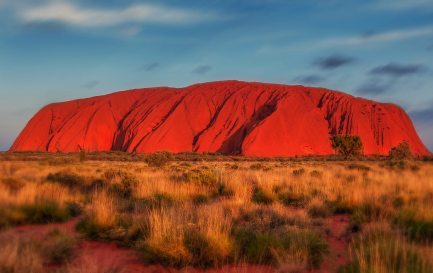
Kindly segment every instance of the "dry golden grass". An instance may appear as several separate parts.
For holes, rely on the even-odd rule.
[[[63,163],[0,161],[0,227],[3,213],[9,218],[8,211],[12,208],[52,202],[65,209],[71,203],[79,204],[83,209],[83,218],[95,225],[93,232],[99,232],[101,227],[107,233],[103,238],[110,241],[112,232],[116,234],[115,240],[137,249],[144,250],[144,256],[154,261],[177,265],[200,264],[197,259],[206,260],[204,266],[241,262],[244,257],[236,257],[237,243],[233,230],[243,224],[240,218],[247,213],[253,214],[262,209],[272,217],[282,217],[287,223],[275,230],[289,227],[288,232],[309,232],[324,233],[324,219],[336,213],[350,214],[352,225],[362,225],[362,232],[353,236],[364,235],[364,228],[371,222],[386,224],[398,230],[395,236],[396,248],[404,252],[409,249],[422,254],[426,261],[432,261],[433,248],[415,236],[410,236],[405,229],[406,222],[396,225],[401,213],[409,211],[412,218],[427,224],[433,222],[433,165],[428,163],[416,163],[420,168],[392,169],[384,167],[381,162],[247,162],[173,162],[162,168],[152,168],[141,162],[67,161]],[[284,248],[270,250],[274,265],[288,271],[307,267],[306,262],[310,253],[308,248]],[[374,259],[374,272],[383,272],[390,263],[378,254],[378,241],[368,241],[360,248],[352,247],[352,258],[360,261],[360,272],[368,272],[365,253],[370,253]],[[82,177],[83,185],[69,187],[46,179],[50,173],[67,173]],[[114,179],[107,179],[106,172],[122,172]],[[0,258],[6,265],[7,259],[19,261],[19,257],[8,258],[3,254]],[[266,240],[274,230],[270,230],[257,240]],[[95,181],[102,181],[101,187],[90,188]],[[423,230],[425,236],[433,233]],[[191,173],[198,176],[187,177]],[[433,239],[425,237],[426,242]]]
[[[103,191],[97,191],[92,195],[90,203],[87,207],[89,216],[95,224],[101,227],[113,227],[118,219],[117,206],[117,200],[112,196]]]
[[[0,272],[17,273],[22,273],[26,272],[33,273],[40,273],[44,272],[43,267],[43,257],[33,242],[28,240],[23,239],[16,237],[10,237],[0,236]]]

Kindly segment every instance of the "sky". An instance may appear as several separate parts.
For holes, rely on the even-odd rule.
[[[166,86],[181,87],[200,82],[231,79],[324,87],[383,102],[392,102],[400,105],[408,112],[425,144],[433,151],[433,0],[189,0],[19,0],[0,0],[0,150],[7,150],[34,113],[48,103],[86,97],[139,87]]]

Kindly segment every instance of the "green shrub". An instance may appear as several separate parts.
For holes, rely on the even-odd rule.
[[[278,193],[278,198],[284,205],[289,206],[300,207],[304,207],[308,201],[308,199],[306,196],[295,194],[294,192],[288,191],[284,191],[286,192],[282,192]]]
[[[210,201],[210,200],[209,196],[208,196],[204,194],[196,194],[192,196],[192,199],[193,203],[197,205],[204,204]]]
[[[38,201],[38,202],[21,206],[4,208],[0,208],[0,228],[23,224],[43,224],[57,222],[63,222],[69,219],[71,215],[67,207],[62,207],[56,203],[51,201]]]
[[[325,202],[328,207],[332,212],[334,214],[351,214],[354,212],[355,208],[347,203],[341,200],[341,198],[337,198],[336,200],[332,201],[327,201]]]
[[[146,198],[143,198],[133,201],[133,204],[135,208],[140,208],[140,210],[152,208],[170,207],[175,205],[179,202],[173,198],[170,194],[166,193],[156,193],[151,196]]]
[[[351,170],[356,170],[363,171],[367,172],[371,170],[372,169],[368,166],[362,164],[358,164],[354,163],[352,164],[350,164],[346,166],[346,169]]]
[[[251,164],[250,167],[251,170],[260,170],[264,168],[264,165],[260,163],[253,163],[255,164]]]
[[[305,261],[309,269],[319,268],[325,254],[328,253],[328,247],[325,241],[321,239],[318,235],[308,230],[285,226],[280,226],[277,228],[266,230],[256,229],[252,226],[246,225],[234,227],[233,234],[235,241],[235,251],[240,260],[245,260],[251,263],[262,264],[278,264],[279,258],[289,254],[295,254],[303,253]]]
[[[166,165],[171,161],[173,160],[173,157],[171,153],[167,152],[158,152],[156,153],[150,154],[146,156],[145,161],[149,166],[154,167],[162,167]]]
[[[308,233],[307,236],[308,255],[307,262],[308,269],[319,268],[323,261],[324,257],[329,251],[329,249],[327,243],[315,233]]]
[[[276,263],[275,257],[272,250],[283,248],[281,238],[278,238],[276,234],[266,233],[262,233],[255,230],[249,227],[240,227],[234,230],[234,237],[236,242],[236,246],[235,244],[237,254],[240,258],[252,263]]]
[[[331,138],[331,142],[332,148],[336,150],[337,153],[341,155],[346,159],[354,156],[358,156],[362,154],[363,145],[362,142],[361,138],[359,136],[345,135],[337,135]]]
[[[18,209],[22,215],[24,223],[43,223],[60,222],[64,222],[70,218],[69,212],[65,208],[61,208],[57,203],[48,201],[41,201],[31,205],[24,205]]]
[[[259,187],[255,187],[252,196],[252,201],[255,203],[259,204],[263,204],[267,205],[273,203],[274,201],[273,195],[265,191],[261,188]]]
[[[197,183],[197,184],[205,186],[215,186],[220,181],[220,177],[219,176],[215,171],[209,170],[192,170],[182,174],[181,179],[182,181],[187,182]]]
[[[45,238],[42,250],[44,256],[49,263],[63,263],[69,260],[72,256],[74,247],[76,243],[75,239],[63,233],[56,229],[49,233]]]
[[[310,176],[316,178],[321,178],[323,174],[322,172],[317,170],[314,170],[310,172]]]
[[[283,226],[291,224],[290,220],[274,210],[270,208],[259,208],[249,211],[243,211],[240,215],[238,221],[247,225],[253,229],[253,230],[265,232],[269,230],[275,229]]]
[[[341,273],[369,273],[378,272],[401,273],[433,273],[433,268],[431,262],[422,256],[413,246],[406,242],[398,234],[387,231],[382,231],[374,230],[369,232],[362,237],[354,241],[351,246],[351,253],[354,253],[353,261],[347,265],[341,267],[338,272]]]
[[[301,176],[305,174],[305,169],[301,168],[302,169],[297,169],[293,170],[292,174],[295,176]]]
[[[107,231],[107,229],[103,229],[97,225],[92,221],[89,218],[85,217],[87,218],[82,218],[77,224],[75,228],[80,233],[84,235],[88,238],[93,240],[100,239],[102,233]]]
[[[133,194],[135,186],[136,186],[138,182],[136,178],[129,174],[125,174],[120,177],[120,181],[112,182],[108,187],[108,192],[117,196],[121,198],[131,198]]]
[[[46,177],[46,180],[53,183],[57,183],[63,186],[65,186],[71,189],[76,189],[81,188],[85,182],[85,180],[83,177],[76,174],[64,171],[61,172],[51,173]]]
[[[394,216],[392,223],[397,226],[403,229],[403,232],[412,240],[423,242],[433,242],[433,219],[425,219],[418,217],[415,211],[407,209],[399,212]]]
[[[191,259],[190,263],[194,266],[205,267],[215,267],[226,263],[229,257],[228,256],[230,253],[224,250],[219,249],[211,242],[207,236],[192,227],[185,232],[184,237],[184,244],[186,248],[191,255]]]
[[[164,193],[155,193],[153,196],[154,207],[155,206],[159,207],[164,206],[171,206],[175,204],[175,201],[173,197],[168,194]]]
[[[331,213],[330,209],[325,205],[323,204],[313,204],[308,206],[308,213],[311,217],[316,218],[321,218],[328,217]]]
[[[234,195],[234,191],[225,183],[224,182],[220,182],[216,184],[216,188],[214,189],[212,193],[213,197],[230,197]]]
[[[10,192],[12,193],[16,193],[20,191],[24,185],[24,183],[20,180],[16,180],[18,179],[7,177],[9,178],[3,178],[1,181],[2,184],[7,187]]]
[[[95,179],[91,181],[91,182],[84,185],[81,190],[85,193],[89,193],[93,192],[106,188],[108,188],[107,183],[105,180],[101,179]]]
[[[390,160],[395,161],[405,160],[409,160],[413,159],[413,156],[410,145],[409,144],[407,141],[403,141],[403,142],[396,146],[391,149],[388,156]]]

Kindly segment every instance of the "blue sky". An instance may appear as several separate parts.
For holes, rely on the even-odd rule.
[[[229,79],[322,86],[381,101],[398,103],[408,111],[425,143],[433,150],[433,0],[217,0],[151,0],[147,1],[113,0],[0,0],[0,150],[7,150],[16,136],[33,114],[46,103],[101,94],[138,87],[163,86],[181,87],[198,82]]]

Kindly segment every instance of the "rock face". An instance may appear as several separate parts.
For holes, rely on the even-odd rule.
[[[396,105],[380,103],[321,88],[231,81],[224,81],[193,85],[185,88],[150,88],[119,92],[107,95],[47,105],[32,118],[11,147],[11,151],[20,151],[75,152],[81,149],[88,151],[105,151],[112,150],[145,153],[159,151],[184,152],[215,152],[253,156],[269,156],[326,155],[334,153],[329,138],[335,134],[345,134],[358,135],[362,138],[365,154],[387,154],[391,148],[404,141],[408,141],[416,155],[430,154],[419,138],[410,119],[402,109]]]

